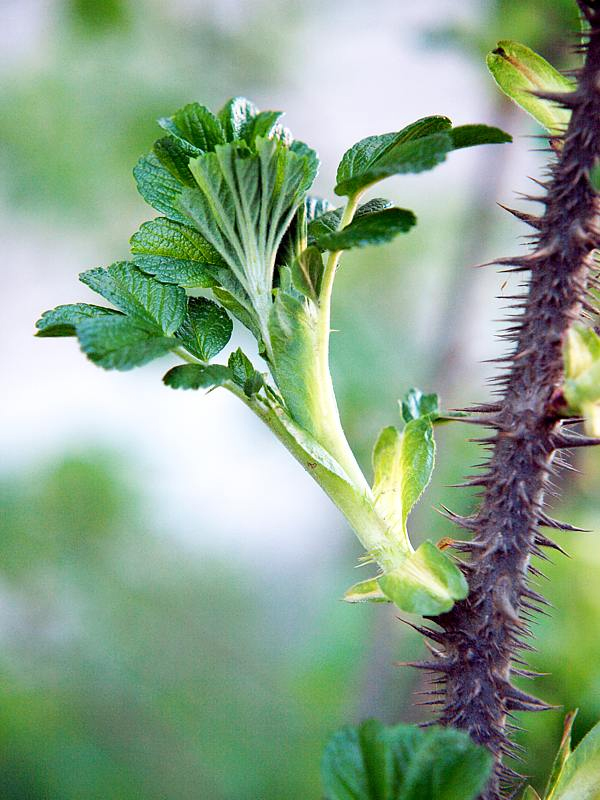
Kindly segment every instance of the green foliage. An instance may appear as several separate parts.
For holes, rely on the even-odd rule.
[[[485,785],[491,772],[492,758],[485,749],[474,744],[466,733],[451,729],[431,728],[424,730],[405,725],[385,727],[376,720],[369,720],[356,727],[346,727],[335,733],[326,747],[322,763],[322,777],[326,800],[474,800]]]
[[[564,344],[565,380],[563,389],[568,413],[584,417],[586,430],[591,435],[596,436],[600,435],[600,337],[593,328],[589,328],[579,325],[574,325],[569,331]]]
[[[487,65],[498,85],[505,94],[527,112],[554,136],[563,133],[570,119],[570,111],[554,102],[538,97],[536,93],[562,94],[572,91],[574,87],[574,81],[564,76],[543,58],[529,48],[517,42],[505,40],[499,42],[495,50],[487,55]]]
[[[81,280],[113,305],[117,310],[84,304],[62,306],[44,314],[37,324],[39,336],[76,335],[87,357],[104,368],[126,370],[172,351],[191,362],[171,368],[163,379],[170,388],[209,389],[221,385],[241,398],[272,430],[321,485],[346,516],[367,551],[383,571],[378,588],[400,606],[418,613],[439,613],[465,594],[464,578],[447,556],[428,541],[414,552],[406,531],[406,518],[430,480],[434,457],[433,410],[417,395],[408,401],[412,414],[402,434],[390,428],[391,450],[381,440],[375,487],[371,490],[354,456],[341,425],[328,364],[332,287],[342,250],[387,242],[416,225],[415,214],[377,198],[358,207],[358,194],[381,177],[431,168],[455,148],[510,140],[501,130],[475,124],[454,128],[446,117],[427,117],[395,133],[365,139],[346,152],[338,170],[336,193],[352,195],[345,208],[331,209],[329,202],[308,195],[319,166],[317,154],[280,124],[280,111],[261,112],[245,98],[233,98],[216,114],[195,102],[158,121],[165,134],[156,142],[151,153],[138,161],[134,173],[140,195],[163,216],[144,223],[131,239],[132,260],[82,273]],[[228,345],[233,327],[229,313],[252,333],[269,372],[259,372],[239,348],[230,354],[227,365],[207,363]],[[211,290],[214,299],[186,296],[193,289]]]

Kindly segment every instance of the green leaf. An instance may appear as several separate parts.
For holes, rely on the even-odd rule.
[[[175,389],[188,389],[197,390],[201,388],[208,389],[223,385],[228,381],[233,379],[231,372],[227,367],[220,365],[197,365],[187,364],[174,367],[167,372],[163,378],[163,382],[168,386]]]
[[[435,457],[435,442],[431,420],[425,417],[408,422],[403,430],[400,457],[402,476],[401,492],[402,512],[403,523],[405,524],[409,513],[431,480]]]
[[[204,106],[194,102],[183,107],[170,117],[159,119],[159,124],[172,135],[188,144],[188,155],[196,156],[203,152],[214,150],[217,145],[225,143],[225,133],[220,122],[209,109]]]
[[[521,800],[542,800],[538,794],[532,786],[528,786],[522,796]]]
[[[357,583],[350,587],[344,594],[344,600],[350,603],[373,602],[383,602],[387,603],[391,602],[387,596],[383,592],[379,586],[377,578],[372,578]]]
[[[466,733],[453,729],[432,727],[425,730],[406,725],[386,727],[374,720],[369,720],[356,727],[346,727],[335,733],[326,746],[322,762],[322,778],[326,800],[473,800],[484,787],[491,773],[493,759],[483,747],[475,745]]]
[[[378,580],[378,584],[386,596],[399,608],[407,612],[428,616],[436,616],[450,610],[456,600],[464,599],[468,593],[468,584],[463,574],[448,556],[427,539],[414,551],[397,560],[397,566],[387,570]]]
[[[155,142],[152,150],[162,165],[170,172],[173,177],[181,183],[188,186],[195,186],[195,181],[189,169],[189,155],[182,143],[173,137],[168,136],[162,138]]]
[[[571,754],[571,737],[573,725],[577,714],[577,709],[568,713],[565,718],[563,728],[563,733],[559,747],[553,763],[545,794],[545,800],[551,800],[555,788],[565,767],[567,761]]]
[[[315,243],[319,249],[332,251],[336,251],[390,242],[397,234],[406,232],[416,224],[416,218],[413,212],[405,209],[395,208],[389,208],[356,218],[345,228],[330,234],[316,237]]]
[[[460,126],[452,131],[450,121],[444,117],[428,117],[414,123],[396,134],[388,134],[378,137],[370,137],[357,144],[346,153],[338,169],[335,194],[353,196],[379,180],[394,175],[419,172],[431,169],[443,161],[451,150],[476,144],[505,142],[511,140],[510,136],[496,128],[480,125]]]
[[[485,144],[495,144],[508,143],[512,142],[512,136],[498,128],[481,124],[468,124],[452,128],[449,132],[453,145],[453,149],[458,149]]]
[[[326,199],[314,196],[307,196],[305,201],[306,215],[307,222],[310,223],[327,212],[332,209],[332,204]],[[342,209],[340,209],[340,220],[341,218]]]
[[[293,261],[291,272],[292,283],[296,290],[316,303],[318,300],[324,268],[323,260],[319,249],[311,246],[302,252],[297,259]]]
[[[189,220],[178,207],[179,201],[179,196],[183,186],[160,162],[155,153],[140,158],[133,171],[139,193],[149,205],[172,220],[185,224],[189,224]]]
[[[255,141],[258,137],[265,138],[271,138],[276,132],[278,120],[282,116],[282,112],[276,112],[267,111],[258,113],[254,116],[245,124],[241,128],[241,136],[250,146],[254,145]]]
[[[258,110],[252,102],[243,97],[235,97],[228,101],[222,109],[218,112],[218,117],[224,131],[227,142],[242,139],[244,130],[256,115],[258,114]]]
[[[551,796],[551,800],[600,800],[600,723],[597,723],[581,741],[566,761]]]
[[[336,179],[337,183],[336,194],[347,194],[339,186],[369,172],[380,159],[395,146],[418,138],[450,129],[451,123],[447,117],[441,116],[430,116],[418,120],[402,129],[401,131],[367,137],[354,145],[344,154],[338,167]]]
[[[184,290],[179,287],[161,283],[143,273],[134,265],[128,262],[117,262],[107,269],[97,268],[80,274],[80,280],[142,325],[151,329],[157,329],[169,337],[181,326],[186,310],[186,296]]]
[[[338,231],[344,211],[343,207],[335,209],[325,210],[311,220],[308,226],[309,244],[315,244],[318,239]],[[355,220],[366,214],[386,209],[391,207],[391,202],[382,198],[375,198],[360,206],[354,214],[354,220]]]
[[[63,337],[76,335],[76,326],[86,319],[110,316],[121,316],[118,312],[111,309],[84,303],[61,305],[51,310],[46,311],[36,323],[37,332],[36,337]]]
[[[237,350],[231,353],[228,362],[228,368],[232,376],[233,381],[244,390],[245,394],[250,397],[261,389],[264,383],[263,376],[255,369],[250,361],[239,347]]]
[[[76,329],[82,351],[96,364],[106,369],[115,369],[123,371],[143,365],[173,349],[178,344],[177,340],[163,336],[155,330],[150,330],[146,327],[127,317],[115,314],[114,316],[105,316],[84,320],[78,324]]]
[[[203,361],[208,361],[220,352],[228,343],[232,333],[233,323],[224,309],[214,302],[203,297],[189,298],[187,311],[183,322],[176,335],[191,354]]]
[[[419,388],[411,388],[401,401],[401,411],[403,420],[407,423],[421,417],[429,416],[433,422],[439,413],[439,397],[436,393],[424,394]]]
[[[555,94],[569,93],[576,87],[573,81],[565,77],[544,59],[528,47],[513,41],[504,40],[498,42],[496,49],[487,55],[487,65],[500,89],[512,100],[527,112],[553,135],[561,134],[569,123],[570,111],[553,102],[536,97],[532,92],[541,92]]]
[[[255,316],[248,310],[247,306],[242,304],[238,299],[229,292],[217,287],[213,288],[213,294],[226,309],[254,335],[259,345],[259,353],[261,348],[261,332],[256,322]]]
[[[162,217],[144,223],[131,238],[130,243],[134,263],[146,272],[152,274],[161,282],[177,284],[186,288],[207,288],[215,285],[216,281],[211,269],[217,266],[222,267],[225,263],[217,251],[193,228]]]
[[[402,470],[402,434],[394,427],[390,426],[382,430],[375,444],[372,457],[374,474],[373,489],[376,510],[396,534],[396,542],[407,553],[411,549],[404,522],[405,518],[403,513],[402,500],[403,475]]]

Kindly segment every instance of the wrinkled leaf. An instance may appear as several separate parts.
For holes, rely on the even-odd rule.
[[[321,237],[338,231],[344,211],[343,207],[335,209],[326,210],[312,220],[308,226],[309,244],[316,244],[316,240]],[[386,209],[391,207],[391,202],[382,198],[375,198],[363,204],[357,210],[354,215],[355,220],[366,214]]]
[[[325,235],[315,237],[315,243],[319,249],[335,251],[385,243],[391,241],[396,235],[406,232],[416,224],[416,218],[413,212],[405,209],[395,208],[389,208],[356,218],[346,227],[338,231]]]
[[[419,388],[411,388],[401,401],[401,411],[403,420],[407,423],[420,417],[429,416],[433,422],[439,413],[439,397],[436,393],[424,394]]]
[[[86,319],[108,316],[121,316],[119,312],[103,307],[82,303],[61,305],[43,313],[41,317],[36,323],[37,332],[36,337],[63,337],[76,335],[76,326]]]
[[[184,290],[176,286],[163,284],[143,273],[140,269],[130,262],[117,262],[107,269],[99,268],[90,270],[80,275],[80,280],[118,308],[143,325],[158,329],[168,336],[172,335],[181,325],[186,311],[186,298]]]
[[[128,370],[134,367],[141,366],[173,349],[178,344],[177,340],[163,336],[155,330],[150,330],[131,319],[122,315],[115,315],[88,319],[79,323],[76,329],[82,351],[96,364],[106,369]]]
[[[189,298],[187,311],[183,322],[176,334],[190,353],[203,361],[208,361],[220,352],[228,343],[232,333],[233,325],[231,320],[224,309],[214,302],[203,297]]]
[[[228,368],[232,376],[233,381],[244,390],[244,393],[249,397],[258,392],[262,387],[264,383],[263,377],[254,367],[250,361],[239,347],[237,350],[231,353],[228,362]]]
[[[243,97],[235,97],[228,101],[218,114],[218,118],[221,124],[228,142],[243,138],[243,132],[254,117],[258,114],[258,110],[252,102]]]
[[[211,269],[216,266],[223,267],[225,263],[217,251],[193,228],[165,218],[158,218],[142,224],[140,228],[130,239],[133,262],[146,272],[152,274],[161,282],[177,284],[186,288],[207,288],[215,285],[216,281]]]
[[[221,124],[208,108],[195,102],[183,107],[170,117],[160,118],[159,123],[167,132],[188,144],[188,156],[196,156],[203,152],[214,150],[216,145],[225,143],[225,135]]]
[[[149,205],[172,220],[185,224],[189,224],[189,220],[178,207],[179,201],[179,196],[183,186],[160,162],[155,153],[140,158],[133,171],[139,193]]]
[[[386,728],[376,720],[369,720],[356,727],[346,727],[335,733],[326,746],[322,762],[322,777],[326,800],[473,800],[484,787],[491,773],[492,757],[483,747],[475,745],[466,733],[452,729],[433,727],[423,730],[415,726],[401,725]]]
[[[228,380],[232,380],[232,376],[231,372],[227,367],[220,365],[197,365],[187,364],[174,367],[167,372],[163,378],[163,381],[166,385],[176,389],[190,389],[195,390],[202,389],[210,389],[225,384]]]
[[[567,93],[574,90],[574,82],[565,77],[544,59],[528,47],[513,41],[505,40],[498,42],[497,48],[487,55],[487,66],[502,91],[535,119],[552,134],[561,134],[570,120],[570,111],[553,102],[536,97],[532,92]]]
[[[182,143],[173,137],[168,136],[162,138],[155,142],[153,148],[153,152],[161,163],[175,179],[184,185],[191,186],[195,186],[194,178],[189,169],[189,155]]]

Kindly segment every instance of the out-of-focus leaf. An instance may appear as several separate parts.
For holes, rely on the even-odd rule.
[[[372,578],[356,583],[344,593],[344,600],[350,603],[373,602],[383,602],[388,603],[392,601],[385,595],[379,586],[376,578]]]
[[[190,353],[203,361],[208,361],[220,352],[227,344],[231,336],[233,325],[231,320],[224,309],[216,303],[204,297],[189,298],[187,311],[183,322],[176,335]]]
[[[427,416],[433,421],[439,413],[439,397],[436,393],[424,394],[419,388],[411,388],[400,402],[403,420],[407,423],[412,420]]]
[[[535,96],[534,92],[542,92],[556,94],[567,93],[574,90],[574,82],[564,76],[543,58],[529,48],[517,42],[506,40],[498,42],[496,49],[487,55],[487,65],[495,80],[502,91],[551,133],[555,135],[562,133],[568,124],[571,112],[554,102]]]
[[[592,728],[566,760],[560,775],[550,796],[550,800],[600,800],[600,722]]]

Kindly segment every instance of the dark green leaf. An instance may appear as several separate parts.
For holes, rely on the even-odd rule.
[[[192,146],[187,148],[189,156],[196,156],[203,152],[214,150],[215,146],[225,143],[225,135],[221,124],[208,108],[197,103],[191,103],[178,110],[173,116],[159,119],[159,124],[171,134]]]
[[[439,397],[436,393],[424,394],[419,388],[411,388],[407,394],[401,399],[401,408],[403,420],[407,423],[413,420],[421,417],[428,416],[433,420],[439,415]]]
[[[326,235],[337,232],[345,209],[341,208],[326,210],[310,221],[308,226],[309,244],[316,244],[319,238]],[[391,207],[391,202],[382,198],[375,198],[358,207],[354,217],[354,221],[364,215],[383,210]]]
[[[155,142],[152,150],[160,162],[171,174],[175,178],[181,183],[188,186],[195,186],[195,182],[188,165],[190,156],[179,141],[173,137],[164,137]]]
[[[60,337],[76,335],[76,326],[85,319],[107,316],[121,315],[116,311],[103,307],[82,303],[61,305],[51,310],[44,312],[36,324],[37,331],[36,336],[41,337]]]
[[[292,267],[292,282],[297,291],[317,303],[318,299],[324,267],[321,254],[316,247],[309,247],[302,252],[298,258],[294,260]]]
[[[139,159],[133,171],[139,193],[147,203],[161,213],[173,220],[185,224],[189,224],[189,220],[178,207],[178,200],[182,185],[160,162],[156,154],[152,153]]]
[[[258,392],[262,387],[264,382],[261,374],[255,369],[250,361],[239,347],[238,349],[231,354],[228,361],[228,367],[233,377],[234,382],[243,389],[245,394],[249,397]]]
[[[176,389],[191,389],[196,390],[201,388],[208,389],[225,384],[228,380],[232,380],[232,376],[231,372],[227,367],[220,365],[192,365],[191,364],[177,366],[169,370],[162,379],[166,385]]]
[[[274,135],[274,130],[283,112],[276,112],[266,111],[258,113],[242,126],[240,130],[240,136],[252,147],[257,137],[270,138]]]
[[[452,128],[449,132],[452,139],[454,149],[457,149],[484,144],[508,143],[512,141],[512,136],[496,127],[479,124],[469,124]]]
[[[346,727],[334,734],[326,747],[322,764],[322,774],[326,800],[473,800],[485,786],[491,772],[492,758],[485,749],[474,744],[467,734],[460,731],[435,727],[424,730],[412,726],[402,725],[387,728],[371,719],[357,727]]]
[[[156,329],[168,336],[172,335],[182,324],[186,309],[186,296],[184,290],[176,286],[163,284],[141,272],[139,268],[128,262],[117,262],[107,269],[97,268],[80,274],[80,280],[142,325],[150,329]]]
[[[419,138],[451,129],[451,121],[445,116],[429,116],[421,119],[405,127],[401,131],[367,137],[356,144],[345,153],[338,168],[336,179],[338,186],[367,172],[388,152],[397,145]],[[347,194],[339,190],[336,186],[336,194]]]
[[[134,263],[163,283],[174,283],[187,288],[205,288],[214,286],[216,281],[211,269],[216,266],[223,267],[225,263],[217,251],[193,228],[162,217],[144,223],[132,237],[130,243]]]
[[[208,361],[220,352],[227,344],[231,336],[233,325],[231,320],[223,308],[209,299],[200,297],[189,299],[187,312],[184,320],[176,335],[191,354],[203,361]]]
[[[396,235],[406,232],[416,224],[416,218],[413,212],[405,209],[395,208],[390,208],[380,211],[376,211],[356,218],[345,228],[330,234],[315,237],[315,243],[319,249],[336,251],[371,245],[380,244],[391,241]]]
[[[139,324],[127,317],[120,315],[113,315],[84,320],[77,325],[77,333],[82,350],[93,362],[106,369],[128,370],[134,367],[142,365],[166,353],[178,345],[177,340],[166,337]]]

